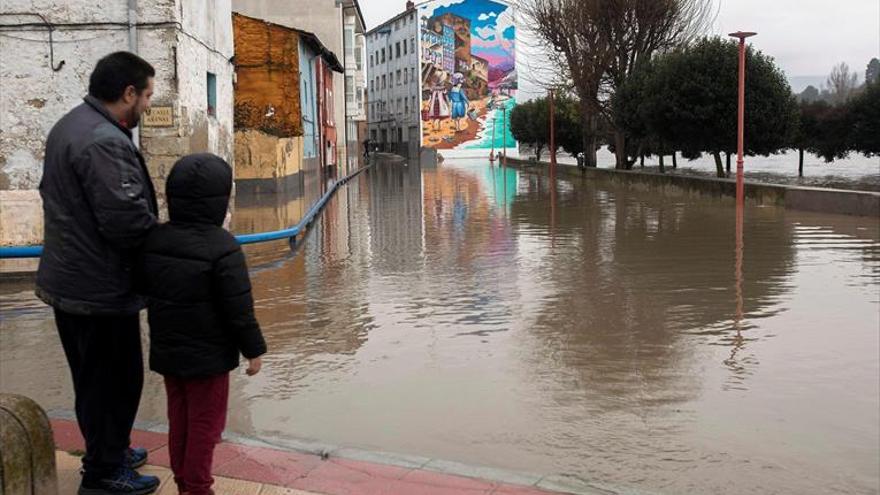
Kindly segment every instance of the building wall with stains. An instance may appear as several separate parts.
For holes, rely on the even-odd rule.
[[[254,0],[232,0],[234,11],[244,15],[265,20],[277,24],[314,33],[328,49],[336,55],[340,62],[344,63],[343,26],[343,2],[336,0],[309,0],[307,9],[303,7],[302,1]],[[344,125],[345,119],[345,94],[344,77],[334,78],[332,92],[334,96],[334,121]],[[339,131],[339,143],[335,146],[336,154],[332,163],[345,163],[346,159],[343,129]]]
[[[80,103],[87,92],[89,76],[96,62],[102,57],[115,51],[129,49],[128,0],[97,2],[82,0],[4,0],[0,6],[0,14],[25,13],[30,15],[0,15],[0,77],[0,204],[0,245],[40,244],[43,234],[42,207],[38,192],[46,136],[57,120]],[[174,162],[187,153],[211,151],[231,161],[233,157],[232,119],[232,33],[230,0],[199,2],[179,0],[138,0],[136,12],[137,32],[137,53],[156,68],[153,106],[172,107],[173,121],[169,127],[143,127],[138,130],[141,147],[158,192],[164,217],[164,181]],[[211,116],[207,109],[207,72],[213,73],[216,83],[216,106]],[[52,30],[51,59],[48,29],[37,24],[45,21],[57,26]]]
[[[300,35],[294,30],[259,19],[233,14],[235,62],[234,108],[237,186],[240,191],[267,192],[297,188],[303,159],[303,130],[300,87]]]

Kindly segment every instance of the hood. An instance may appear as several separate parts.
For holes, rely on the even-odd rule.
[[[166,182],[166,194],[170,219],[175,222],[196,223],[208,223],[221,226],[226,215],[233,182],[232,168],[221,158],[210,153],[189,155],[176,162]]]

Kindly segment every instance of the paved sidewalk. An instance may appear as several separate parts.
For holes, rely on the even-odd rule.
[[[521,486],[442,473],[415,467],[403,467],[335,457],[324,458],[320,456],[224,442],[216,447],[214,460],[215,490],[218,495],[392,495],[400,494],[411,495],[493,494],[502,495],[550,495],[554,493],[531,486]],[[79,458],[70,453],[82,452],[83,442],[75,421],[55,419],[51,421],[57,450],[56,455],[59,474],[59,494],[76,493],[79,481]],[[150,450],[149,465],[139,470],[143,473],[157,475],[163,482],[158,493],[162,495],[176,495],[177,491],[171,478],[166,434],[137,430],[132,433],[132,443]]]

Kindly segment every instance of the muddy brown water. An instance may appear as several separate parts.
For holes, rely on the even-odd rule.
[[[728,200],[663,196],[587,182],[562,181],[553,192],[546,179],[477,161],[449,160],[437,168],[381,163],[342,189],[292,256],[284,242],[248,247],[258,314],[271,351],[256,378],[237,373],[232,383],[228,430],[277,442],[305,439],[537,473],[564,473],[624,489],[664,494],[819,493],[870,494],[880,491],[880,231],[879,220],[752,207],[745,210],[741,318],[737,317],[733,204]],[[0,286],[0,390],[28,394],[49,409],[73,409],[71,385],[50,312],[33,297],[30,282],[6,279]],[[304,209],[303,200],[240,198],[235,220],[239,230],[278,228],[292,223]],[[138,419],[163,421],[165,405],[161,379],[149,373]]]

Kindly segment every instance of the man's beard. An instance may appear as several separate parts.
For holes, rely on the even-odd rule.
[[[134,106],[130,112],[126,124],[129,129],[133,129],[138,126],[140,120],[141,114]]]

